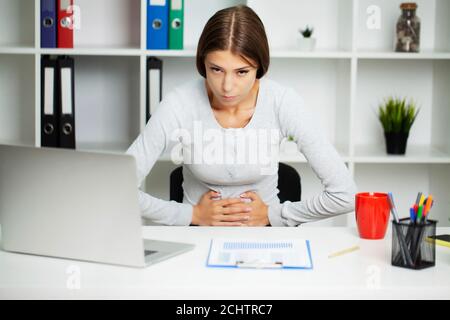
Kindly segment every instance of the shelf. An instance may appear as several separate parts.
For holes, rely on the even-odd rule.
[[[348,59],[352,58],[352,52],[348,51],[321,50],[317,50],[309,52],[303,52],[298,50],[292,49],[283,50],[281,49],[277,49],[272,51],[271,52],[271,58],[295,58],[318,59]]]
[[[186,49],[184,50],[146,50],[145,49],[144,54],[148,56],[169,57],[196,57],[196,49]]]
[[[406,155],[401,156],[391,155],[387,155],[384,149],[380,147],[364,146],[360,146],[356,148],[355,156],[351,157],[345,154],[341,149],[337,148],[337,150],[344,162],[367,163],[402,163],[409,164],[407,163],[440,164],[446,164],[450,163],[450,154],[441,151],[435,148],[430,148],[426,146],[422,147],[416,146],[408,146]],[[285,152],[280,153],[280,162],[297,163],[305,163],[307,162],[304,156],[299,152]],[[165,153],[158,159],[161,161],[171,161],[170,153]]]
[[[442,60],[450,60],[450,52],[435,52],[431,51],[418,53],[404,53],[371,51],[362,51],[358,52],[326,50],[317,50],[309,52],[305,52],[293,49],[277,49],[271,51],[271,58],[276,59],[349,59],[355,58],[363,60],[375,59],[382,60]],[[140,55],[163,57],[183,57],[196,58],[196,48],[181,50],[142,50],[138,48],[94,48],[54,49],[27,47],[10,47],[4,46],[0,48],[0,54],[31,54],[54,55],[76,55],[107,56],[142,56]]]
[[[127,142],[102,143],[98,142],[89,142],[77,141],[77,143],[76,150],[81,151],[97,152],[96,151],[103,153],[124,154],[128,148],[131,144]]]
[[[37,52],[36,51],[34,47],[1,47],[0,45],[0,54],[29,54],[33,55]]]
[[[297,152],[281,152],[280,155],[279,162],[296,163],[306,163],[307,161],[303,154],[299,153],[301,152],[295,151]]]
[[[91,56],[141,56],[141,49],[136,49],[128,48],[130,49],[118,48],[75,48],[73,49],[38,49],[37,53],[44,55],[67,55],[78,56],[82,55]]]
[[[278,58],[319,59],[349,59],[352,57],[352,53],[347,51],[321,50],[320,51],[304,52],[298,50],[292,49],[276,49],[271,51],[271,58]],[[191,49],[179,50],[146,50],[145,54],[149,56],[170,57],[196,57],[196,48],[189,48]]]
[[[402,163],[406,164],[411,163],[417,163],[430,164],[434,163],[439,164],[439,163],[443,164],[450,163],[450,154],[442,151],[436,148],[431,147],[427,145],[422,146],[414,145],[408,145],[405,155],[388,155],[384,145],[380,146],[357,146],[355,149],[355,155],[352,160],[356,163]]]
[[[303,154],[302,154],[298,151],[294,150],[292,151],[288,149],[286,150],[282,150],[280,154],[280,162],[295,163],[307,163],[307,161]],[[345,150],[345,149],[340,146],[335,146],[336,149],[338,153],[343,161],[348,163],[350,160],[350,158]]]
[[[71,49],[61,48],[40,48],[36,49],[31,47],[0,47],[0,54],[30,54],[53,55],[67,55],[78,56],[82,55],[89,56],[135,56],[137,57],[142,55],[164,57],[195,57],[197,52],[193,49],[189,50],[143,50],[136,48],[84,48],[75,48]]]
[[[166,151],[166,152],[162,154],[158,160],[158,161],[165,162],[172,162],[171,154],[170,151]],[[176,158],[177,160],[177,161],[182,159]]]
[[[410,60],[408,59],[416,60],[414,59],[421,60],[450,60],[450,52],[441,52],[427,51],[423,51],[419,53],[410,53],[388,52],[366,51],[360,51],[354,55],[359,59],[393,59]]]
[[[450,52],[436,52],[404,53],[368,51],[362,52],[354,52],[326,50],[306,52],[290,49],[283,50],[279,49],[271,51],[271,59],[348,59],[355,58],[363,60],[375,59],[380,60],[450,60]],[[53,55],[76,55],[107,56],[139,56],[143,55],[147,56],[168,57],[183,57],[196,58],[196,49],[176,50],[141,50],[137,48],[85,48],[63,49],[36,49],[32,47],[0,47],[0,54],[30,54]]]

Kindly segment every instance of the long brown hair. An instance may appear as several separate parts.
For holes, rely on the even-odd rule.
[[[247,6],[243,5],[239,5],[220,10],[215,13],[207,22],[203,30],[198,43],[196,59],[196,63],[197,69],[201,76],[206,78],[206,71],[204,62],[208,53],[213,51],[220,50],[224,51],[229,50],[233,53],[240,56],[252,65],[250,59],[257,63],[258,70],[256,77],[258,79],[262,78],[267,71],[270,63],[269,47],[263,23],[255,12]]]

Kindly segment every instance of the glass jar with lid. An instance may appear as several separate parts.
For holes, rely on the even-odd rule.
[[[402,3],[400,7],[402,11],[401,16],[398,18],[396,26],[396,31],[395,52],[420,52],[420,19],[416,15],[417,4],[409,2],[407,3]]]

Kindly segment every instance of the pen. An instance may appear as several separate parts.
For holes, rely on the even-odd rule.
[[[420,198],[420,200],[418,204],[419,208],[422,204],[423,205],[425,198],[423,194],[422,194]]]
[[[394,224],[394,229],[395,227],[400,243],[400,252],[405,266],[406,265],[412,266],[413,262],[411,256],[409,252],[408,247],[403,234],[401,228],[399,224],[399,221],[394,202],[393,196],[391,192],[389,192],[388,195],[388,201],[392,214],[394,217],[396,224]]]
[[[399,221],[397,213],[394,202],[392,193],[390,191],[388,194],[388,200],[391,211],[396,222],[399,223]]]
[[[420,196],[419,201],[417,204],[416,213],[416,223],[420,223],[420,219],[422,218],[423,203],[425,198],[422,192],[420,192]],[[419,215],[419,211],[420,210],[420,217]],[[422,206],[422,210],[419,209],[421,208]],[[416,201],[417,203],[417,198]]]
[[[421,221],[422,216],[423,212],[423,205],[420,205],[418,210],[417,219],[416,217],[416,222],[418,225]]]
[[[414,220],[416,220],[418,209],[418,204],[414,204]]]
[[[433,198],[431,194],[427,199],[425,206],[425,208],[423,214],[424,218],[424,222],[426,222],[427,217],[430,210],[433,202]]]
[[[416,198],[416,200],[415,204],[417,204],[418,206],[421,196],[422,196],[422,192],[419,192]]]
[[[410,217],[411,223],[414,223],[415,221],[415,212],[414,207],[411,207],[410,210]]]
[[[343,255],[344,254],[352,252],[360,249],[360,247],[358,246],[355,246],[348,248],[331,254],[327,257],[332,258]]]
[[[418,192],[414,206],[415,213],[415,217],[417,216],[418,208],[420,201],[420,200],[422,196],[422,192]]]
[[[415,264],[420,255],[421,249],[422,240],[424,235],[425,230],[425,226],[428,212],[429,212],[432,202],[432,195],[430,195],[427,199],[424,207],[423,203],[423,199],[421,199],[421,204],[419,207],[417,219],[417,223],[421,223],[421,221],[420,221],[423,215],[422,227],[419,229],[419,233],[416,237],[417,241],[412,248],[413,256],[413,260]]]

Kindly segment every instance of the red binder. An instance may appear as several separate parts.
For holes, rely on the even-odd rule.
[[[58,11],[58,34],[57,38],[58,48],[73,48],[73,12],[72,8],[73,4],[73,0],[57,0]]]

